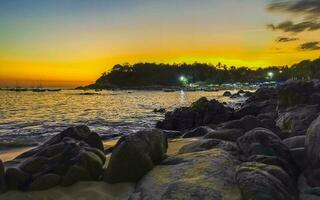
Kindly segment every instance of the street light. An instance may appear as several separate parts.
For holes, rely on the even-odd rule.
[[[268,72],[268,77],[270,77],[272,79],[274,75],[274,73],[272,72]]]

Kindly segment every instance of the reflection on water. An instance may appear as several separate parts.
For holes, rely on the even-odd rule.
[[[163,114],[152,112],[154,108],[165,108],[168,110],[172,110],[177,107],[189,105],[200,97],[205,96],[211,99],[215,98],[221,101],[229,101],[228,97],[222,97],[223,91],[219,92],[185,92],[181,91],[169,93],[158,91],[136,91],[132,92],[124,91],[103,91],[99,93],[101,95],[79,95],[80,91],[71,90],[67,91],[38,93],[30,92],[18,92],[0,91],[0,147],[4,147],[4,143],[11,142],[24,144],[42,141],[68,127],[74,125],[83,124],[87,125],[93,130],[103,136],[114,134],[128,134],[134,131],[154,126],[157,121],[163,118]]]

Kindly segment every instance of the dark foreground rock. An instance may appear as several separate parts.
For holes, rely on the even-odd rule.
[[[166,136],[163,132],[159,130],[154,129],[152,130],[142,131],[125,136],[121,137],[117,143],[114,149],[112,154],[107,168],[104,173],[103,180],[110,183],[129,182],[135,182],[137,181],[157,164],[161,162],[166,156],[168,144]]]
[[[5,171],[2,160],[0,160],[0,194],[6,191],[5,175]]]
[[[319,114],[319,106],[317,105],[305,105],[301,106],[298,106],[287,109],[279,114],[279,116],[277,120],[277,126],[284,132],[286,137],[291,137],[299,135],[305,135],[307,129],[313,120],[315,120]]]
[[[200,137],[205,135],[213,131],[214,130],[209,127],[205,126],[201,126],[199,127],[198,127],[185,133],[182,137],[185,138]]]
[[[231,109],[227,108],[222,104],[215,100],[208,101],[204,96],[197,101],[192,104],[191,107],[184,107],[176,109],[172,112],[168,112],[165,117],[165,119],[157,124],[157,128],[168,130],[177,130],[184,131],[192,129],[197,127],[206,125],[211,124],[217,124],[229,120],[231,115]]]
[[[286,172],[279,167],[271,165],[262,164],[262,163],[249,162],[241,164],[238,169],[236,175],[236,180],[239,185],[242,194],[242,198],[247,200],[297,200],[297,194],[296,187],[294,183],[291,179]]]
[[[98,180],[102,174],[102,168],[106,159],[102,150],[101,152],[102,143],[99,137],[96,133],[92,132],[85,126],[78,126],[67,129],[38,147],[24,153],[13,160],[5,163],[6,168],[5,173],[6,184],[8,189],[33,190],[41,190],[50,188],[59,185],[67,186],[79,181]],[[74,168],[81,169],[75,172]],[[86,177],[82,176],[87,173]]]
[[[317,119],[312,122],[307,131],[307,133],[305,143],[305,147],[307,156],[307,160],[309,168],[313,169],[318,168],[320,168],[320,156],[319,158],[320,150],[320,115]]]
[[[225,151],[220,149],[212,149],[212,150],[183,154],[166,159],[161,164],[157,166],[139,181],[133,194],[130,199],[136,200],[145,199],[153,199],[157,200],[162,199],[198,199],[219,200],[223,199],[234,200],[241,200],[241,194],[234,180],[235,172],[237,161],[235,158]]]

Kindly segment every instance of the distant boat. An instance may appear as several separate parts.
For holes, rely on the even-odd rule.
[[[33,91],[31,92],[44,92],[48,90],[40,88],[36,88],[31,90]]]
[[[61,89],[47,89],[48,92],[56,92],[61,91]]]
[[[167,88],[162,89],[163,92],[175,92],[175,90],[173,89]]]

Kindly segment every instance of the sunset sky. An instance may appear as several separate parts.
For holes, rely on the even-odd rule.
[[[289,1],[251,0],[0,0],[0,86],[16,84],[35,84],[67,86],[82,85],[92,82],[115,64],[120,63],[151,62],[208,62],[214,64],[221,62],[229,65],[259,67],[274,65],[290,65],[305,59],[314,59],[320,57],[320,25],[319,20],[320,6],[319,0],[293,0]]]

